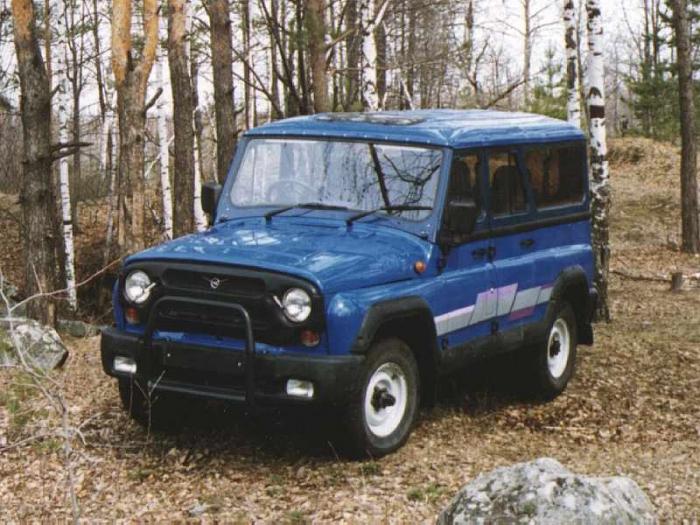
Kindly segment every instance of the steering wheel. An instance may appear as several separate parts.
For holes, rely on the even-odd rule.
[[[273,201],[273,195],[288,186],[290,191],[294,192],[298,198],[297,200],[312,200],[314,199],[309,199],[308,194],[315,195],[318,193],[318,189],[296,179],[281,179],[271,184],[267,191],[266,195],[267,201]],[[284,194],[285,199],[289,198],[289,194]]]

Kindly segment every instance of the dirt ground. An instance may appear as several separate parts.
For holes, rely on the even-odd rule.
[[[510,393],[507,382],[498,376],[508,359],[486,364],[445,390],[436,409],[423,415],[408,444],[399,452],[377,461],[351,462],[338,459],[325,431],[308,416],[252,420],[218,406],[182,410],[188,428],[175,432],[148,435],[121,412],[114,383],[100,369],[98,338],[69,341],[72,355],[56,379],[63,384],[71,423],[80,427],[81,435],[74,442],[75,487],[82,516],[89,519],[163,520],[182,519],[233,522],[323,522],[376,523],[431,522],[463,483],[492,468],[544,456],[554,457],[575,472],[597,475],[629,475],[647,492],[663,521],[700,520],[700,281],[688,278],[682,293],[670,293],[668,279],[672,271],[682,271],[688,276],[700,273],[700,258],[682,255],[677,249],[679,224],[678,149],[644,140],[616,140],[610,150],[613,187],[611,300],[613,323],[595,326],[596,346],[579,348],[578,372],[563,396],[547,404],[528,403]],[[70,518],[61,442],[56,435],[34,440],[30,437],[46,432],[56,420],[20,374],[0,373],[0,514],[7,520]]]

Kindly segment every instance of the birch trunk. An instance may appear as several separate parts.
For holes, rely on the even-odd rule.
[[[207,220],[202,208],[201,195],[202,173],[201,145],[202,143],[202,122],[198,83],[199,79],[198,59],[190,43],[192,22],[191,11],[188,10],[187,17],[186,26],[188,38],[188,53],[190,57],[191,94],[193,107],[192,123],[193,127],[194,188],[193,195],[193,212],[195,229],[200,232],[206,230],[207,226]]]
[[[64,255],[64,266],[68,303],[72,310],[77,310],[77,298],[75,272],[74,239],[70,191],[70,178],[68,156],[63,156],[59,161],[59,187],[61,206]],[[67,40],[67,30],[65,17],[68,6],[63,1],[56,4],[60,7],[56,23],[58,38],[56,54],[56,72],[58,76],[57,88],[59,135],[59,142],[67,145],[70,141],[69,124],[70,126],[69,107],[71,97],[69,93],[70,85],[68,75],[69,60],[68,62],[69,47]]]
[[[343,101],[345,111],[349,111],[356,109],[355,105],[358,95],[360,83],[361,55],[361,51],[360,46],[362,39],[360,32],[360,24],[358,18],[358,0],[347,0],[346,10],[346,26],[351,32],[346,41],[346,66],[348,71],[345,89],[345,97]]]
[[[49,79],[39,47],[35,22],[36,16],[32,0],[12,0],[11,7],[13,18],[14,41],[21,92],[21,117],[23,129],[23,142],[22,185],[20,197],[22,207],[25,259],[30,262],[26,266],[26,294],[31,296],[41,292],[53,291],[57,282],[56,275],[55,240],[52,227],[56,212],[52,181],[50,131],[51,109],[51,99]],[[55,303],[47,296],[40,296],[28,303],[28,315],[44,324],[54,326],[56,319]]]
[[[589,113],[591,190],[592,194],[592,240],[595,259],[595,283],[599,296],[597,311],[597,319],[610,321],[610,314],[608,302],[608,281],[610,252],[609,243],[609,221],[610,193],[606,134],[604,75],[604,52],[603,27],[600,0],[587,0],[586,6],[587,14],[587,27],[589,54],[588,75],[589,83],[587,97]]]
[[[254,117],[253,98],[251,73],[250,69],[251,61],[251,21],[250,0],[240,0],[241,14],[241,20],[243,35],[243,51],[245,58],[245,63],[243,64],[244,86],[244,113],[246,130],[250,129],[254,126],[253,121]]]
[[[100,155],[100,173],[104,175],[106,181],[109,181],[107,225],[103,258],[104,266],[110,262],[111,250],[114,232],[115,217],[117,213],[117,208],[118,200],[116,190],[116,172],[114,168],[114,122],[115,118],[114,109],[117,103],[116,92],[114,92],[109,103],[105,108],[104,121],[102,127],[102,143]]]
[[[160,180],[162,204],[163,222],[163,237],[167,240],[173,239],[173,203],[170,176],[170,163],[169,146],[170,140],[168,132],[167,119],[167,104],[164,96],[160,96],[156,105],[160,169]],[[156,66],[156,82],[160,90],[165,88],[164,77],[165,60],[167,59],[165,52],[161,47]]]
[[[359,11],[361,38],[362,36],[361,71],[361,80],[362,86],[361,90],[364,109],[367,111],[377,111],[379,108],[379,96],[377,88],[377,77],[376,72],[377,54],[376,43],[374,37],[375,4],[374,0],[360,0]]]
[[[210,22],[210,36],[213,78],[214,82],[214,103],[216,124],[217,176],[220,183],[225,181],[236,145],[236,121],[234,103],[232,34],[228,0],[208,0],[206,4]]]
[[[690,28],[687,0],[673,0],[672,4],[673,14],[673,21],[676,39],[679,86],[682,149],[681,162],[681,207],[682,229],[682,250],[689,253],[700,253],[700,229],[698,209],[697,159],[696,132],[693,78],[693,65]]]
[[[576,12],[575,0],[565,0],[564,5],[565,47],[567,68],[566,72],[567,98],[567,121],[581,128],[581,116],[580,93],[578,67],[578,30]]]
[[[531,8],[530,0],[522,0],[524,21],[525,25],[523,47],[524,51],[523,58],[523,86],[524,100],[526,107],[530,102],[530,81],[531,73],[532,51],[532,31]]]

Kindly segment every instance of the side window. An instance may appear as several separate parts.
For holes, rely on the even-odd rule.
[[[585,149],[580,146],[550,146],[529,149],[525,153],[525,163],[528,170],[537,208],[539,209],[577,203],[583,201],[584,176],[585,178],[584,161]]]
[[[481,197],[479,172],[480,168],[480,163],[478,154],[474,153],[469,153],[456,151],[453,156],[448,194],[448,200],[457,199],[462,200],[470,198],[474,200],[479,210],[481,209]]]
[[[527,198],[522,174],[518,167],[516,153],[509,151],[492,151],[489,155],[489,178],[491,190],[491,208],[494,216],[503,216],[527,211]]]

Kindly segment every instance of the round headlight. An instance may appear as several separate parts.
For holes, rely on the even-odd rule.
[[[282,303],[285,315],[292,321],[299,323],[305,321],[310,316],[311,310],[311,298],[307,292],[299,288],[292,288],[285,293]]]
[[[124,291],[125,298],[130,302],[137,304],[142,304],[147,301],[150,295],[153,284],[149,276],[144,272],[140,270],[137,270],[130,273],[125,280]]]

